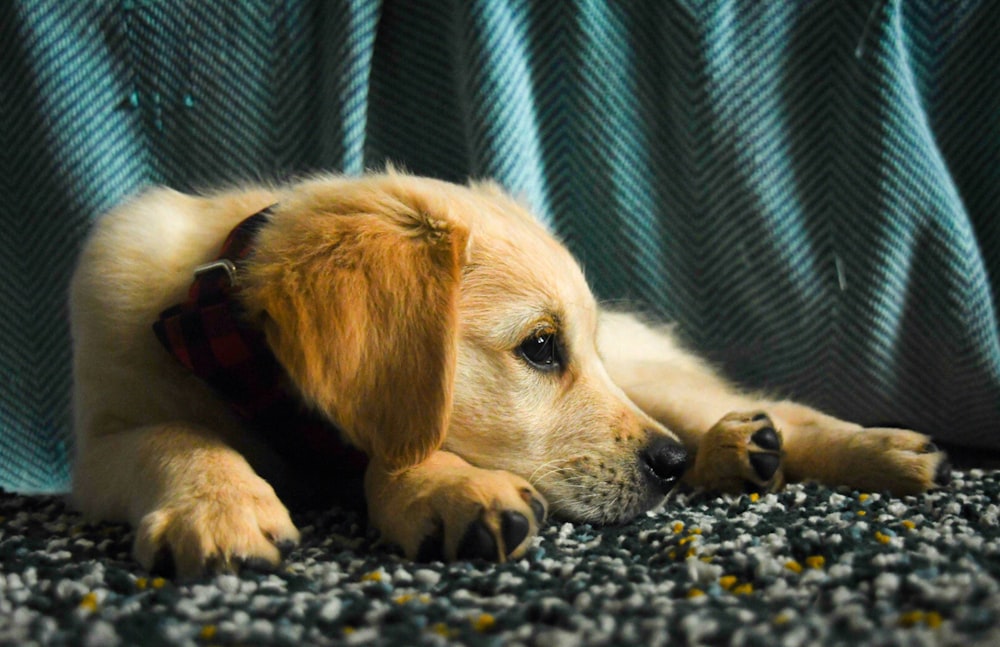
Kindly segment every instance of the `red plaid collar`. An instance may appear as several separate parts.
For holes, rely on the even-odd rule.
[[[163,311],[153,326],[157,339],[181,364],[211,386],[239,416],[260,432],[275,449],[306,475],[314,489],[336,490],[339,480],[361,478],[367,463],[365,455],[342,441],[340,432],[328,421],[306,407],[291,386],[284,371],[267,345],[264,333],[247,322],[238,299],[240,264],[252,254],[256,234],[268,220],[273,205],[242,221],[228,236],[215,260],[197,268],[186,300]]]

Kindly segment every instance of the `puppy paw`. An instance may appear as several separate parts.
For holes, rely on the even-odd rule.
[[[384,542],[399,546],[409,558],[419,561],[447,561],[477,559],[502,562],[522,557],[547,516],[547,505],[544,499],[527,481],[510,473],[476,468],[455,457],[456,460],[433,458],[421,465],[396,475],[370,477],[368,492],[369,516]]]
[[[887,490],[897,496],[918,494],[937,487],[947,485],[951,479],[951,465],[946,454],[937,447],[928,436],[907,429],[867,428],[853,434],[846,440],[843,452],[845,456],[842,463],[848,465],[842,483],[860,490],[876,491]]]
[[[134,554],[138,562],[148,570],[187,579],[213,572],[235,572],[244,567],[273,568],[279,564],[284,554],[296,546],[299,540],[299,533],[293,524],[287,511],[268,483],[254,475],[252,479],[231,480],[219,479],[211,485],[203,485],[195,491],[176,493],[143,517],[137,528],[134,546]]]
[[[767,492],[779,489],[784,485],[783,464],[783,437],[768,415],[760,412],[747,413],[731,413],[725,416],[701,438],[693,467],[684,480],[691,485],[713,491],[729,493],[752,492]]]

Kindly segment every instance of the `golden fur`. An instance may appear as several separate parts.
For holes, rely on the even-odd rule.
[[[305,401],[343,428],[346,438],[371,457],[365,481],[369,518],[384,538],[414,557],[432,540],[446,559],[471,553],[500,560],[518,558],[528,548],[548,509],[565,518],[598,522],[621,522],[659,503],[682,469],[690,486],[741,492],[748,484],[766,491],[803,478],[909,494],[932,487],[945,458],[920,434],[899,430],[864,430],[795,403],[762,399],[736,391],[700,360],[679,347],[665,328],[653,327],[628,314],[601,312],[572,256],[518,203],[492,184],[461,186],[389,172],[357,178],[326,176],[277,188],[250,188],[197,197],[157,188],[135,197],[99,220],[82,253],[71,291],[77,447],[73,493],[79,508],[93,517],[128,521],[136,527],[135,556],[148,568],[167,550],[181,576],[191,576],[209,568],[237,568],[246,559],[277,564],[281,548],[299,540],[288,513],[260,472],[281,473],[280,461],[238,423],[211,391],[164,353],[149,328],[161,310],[184,299],[195,267],[214,258],[226,234],[242,219],[270,204],[278,204],[241,273],[239,297]],[[518,351],[525,342],[558,339],[556,370],[541,370]],[[483,529],[486,539],[470,539],[470,528]]]

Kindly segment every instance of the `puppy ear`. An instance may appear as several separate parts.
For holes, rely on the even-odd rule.
[[[269,345],[306,401],[336,423],[353,445],[395,469],[418,463],[441,445],[450,419],[455,369],[458,289],[468,240],[468,228],[449,215],[449,203],[428,190],[423,193],[391,176],[377,180],[341,180],[332,184],[312,183],[283,199],[270,222],[259,234],[257,249],[248,267],[242,294],[250,316],[260,315]]]

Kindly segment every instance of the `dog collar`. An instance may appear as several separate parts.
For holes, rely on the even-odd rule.
[[[231,408],[237,415],[257,430],[276,451],[290,462],[321,495],[331,494],[342,479],[361,479],[368,460],[363,453],[342,441],[340,431],[327,420],[308,408],[295,391],[267,343],[262,331],[249,324],[238,299],[241,264],[252,254],[257,233],[269,220],[273,205],[243,220],[228,235],[216,259],[196,268],[186,300],[163,311],[153,325],[155,335],[168,352],[183,366],[208,384]]]

